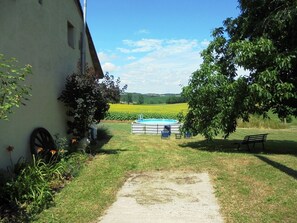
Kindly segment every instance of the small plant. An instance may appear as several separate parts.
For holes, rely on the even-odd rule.
[[[53,198],[52,194],[51,189],[48,182],[55,176],[59,175],[59,170],[54,168],[50,165],[48,165],[40,159],[37,161],[33,155],[33,160],[32,164],[28,164],[20,173],[15,179],[7,183],[6,190],[10,192],[10,196],[9,200],[17,206],[26,210],[27,215],[33,215],[37,213],[49,205]]]
[[[66,157],[65,160],[61,161],[61,165],[63,166],[63,177],[67,180],[69,180],[73,178],[74,177],[78,176],[80,171],[84,165],[86,161],[88,156],[84,153],[76,152],[77,153],[73,153]]]
[[[54,137],[55,144],[58,149],[58,160],[60,160],[64,159],[69,152],[69,145],[68,141],[66,137],[60,137],[59,134],[55,134]]]
[[[29,222],[34,216],[45,208],[49,207],[53,202],[54,194],[64,187],[66,181],[71,179],[79,174],[88,157],[87,154],[79,153],[74,153],[70,154],[62,152],[66,145],[66,139],[56,136],[56,142],[58,146],[58,156],[54,156],[47,163],[42,159],[37,159],[34,155],[31,163],[25,162],[22,158],[11,168],[9,173],[0,172],[0,222]],[[10,147],[9,150],[13,151]]]

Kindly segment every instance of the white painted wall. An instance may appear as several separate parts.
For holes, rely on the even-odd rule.
[[[79,42],[81,33],[83,29],[83,23],[81,15],[74,0],[50,0],[42,1],[41,5],[38,0],[0,0],[0,52],[7,57],[14,57],[18,59],[19,65],[23,67],[26,63],[32,65],[33,75],[28,78],[32,88],[32,96],[28,102],[27,105],[15,110],[15,113],[9,116],[9,121],[0,120],[0,168],[5,168],[10,164],[8,152],[6,150],[7,146],[11,145],[15,148],[12,154],[14,163],[22,156],[29,160],[30,157],[29,140],[31,132],[37,127],[43,127],[49,130],[52,135],[58,133],[62,136],[66,136],[66,122],[65,109],[62,103],[57,100],[65,84],[65,80],[67,75],[71,74],[77,70],[77,63],[80,59],[80,53]],[[75,40],[75,45],[74,49],[68,45],[67,34],[67,24],[68,20],[74,26]],[[91,58],[88,46],[87,45],[86,58],[90,66],[92,66]]]

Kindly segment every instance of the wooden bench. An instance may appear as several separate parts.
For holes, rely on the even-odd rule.
[[[262,143],[262,148],[264,151],[264,144],[266,141],[268,133],[265,134],[249,135],[245,136],[242,142],[238,143],[237,142],[238,146],[237,148],[239,149],[241,145],[247,145],[249,152],[250,150],[249,144],[253,144],[253,148],[254,148],[256,143]]]

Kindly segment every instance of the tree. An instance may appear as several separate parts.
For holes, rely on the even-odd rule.
[[[138,100],[138,104],[144,104],[144,96],[141,94],[139,94]]]
[[[98,122],[105,117],[109,108],[109,103],[119,101],[120,95],[126,88],[126,84],[121,90],[119,86],[121,79],[114,81],[114,77],[106,73],[101,83],[99,79],[95,74],[94,70],[86,66],[85,73],[84,75],[78,72],[68,76],[66,80],[65,88],[62,92],[58,100],[62,101],[68,108],[67,114],[71,119],[67,121],[68,129],[68,134],[72,134],[80,138],[84,138],[85,137],[90,126],[93,122]]]
[[[101,91],[103,98],[104,98],[110,103],[119,103],[120,101],[120,95],[127,89],[127,85],[124,85],[121,89],[120,84],[120,78],[115,79],[113,75],[109,75],[109,73],[107,72],[104,77],[101,83],[100,84]]]
[[[0,54],[0,120],[8,120],[8,114],[13,113],[13,109],[21,105],[25,105],[25,101],[28,100],[28,96],[30,96],[31,87],[26,85],[25,82],[27,76],[32,73],[30,64],[20,68],[17,66],[18,61],[14,58],[6,59],[3,54]]]
[[[184,103],[186,102],[185,98],[182,96],[171,96],[166,100],[166,104],[171,104]]]
[[[240,0],[241,15],[234,19],[229,18],[224,21],[224,26],[213,30],[213,40],[206,49],[202,52],[203,62],[199,69],[193,73],[188,86],[183,89],[183,95],[189,100],[189,111],[185,118],[184,129],[195,134],[202,133],[208,140],[222,132],[225,137],[236,130],[238,118],[248,121],[250,114],[259,114],[265,117],[270,109],[282,119],[290,115],[297,116],[297,97],[296,93],[297,83],[297,2],[292,0],[281,0],[277,1],[265,0]],[[241,77],[238,72],[239,68],[245,69],[249,73]]]
[[[127,96],[127,102],[128,104],[133,103],[132,94],[133,93],[128,93]]]

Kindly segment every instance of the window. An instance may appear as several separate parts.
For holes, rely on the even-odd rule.
[[[67,22],[67,26],[68,38],[68,45],[74,49],[75,47],[74,48],[75,44],[75,33],[74,26],[69,22]]]

